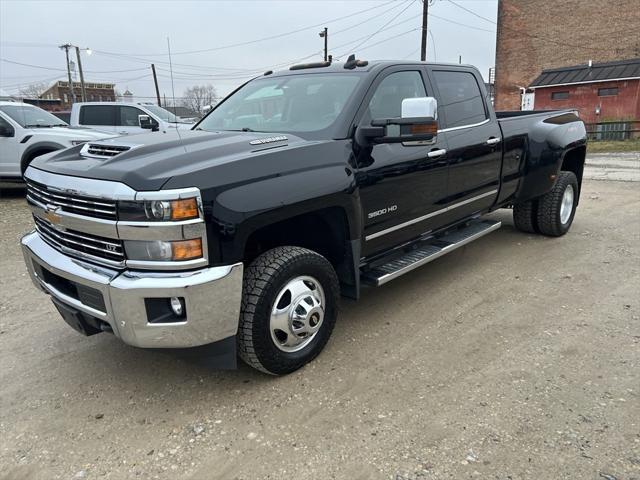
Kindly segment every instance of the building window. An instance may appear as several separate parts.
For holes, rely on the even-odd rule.
[[[63,95],[64,101],[64,103],[68,103],[68,96],[65,92]]]
[[[551,97],[552,100],[564,100],[569,98],[569,92],[567,91],[561,91],[557,92],[552,92]]]
[[[599,88],[598,91],[598,96],[614,96],[618,95],[618,89],[617,87],[614,87],[610,88]]]

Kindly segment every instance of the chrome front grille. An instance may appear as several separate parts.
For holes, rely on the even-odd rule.
[[[26,179],[27,189],[27,200],[34,201],[44,206],[51,205],[57,207],[64,211],[81,215],[103,219],[116,220],[116,201],[99,198],[84,196],[51,189],[44,185]]]
[[[125,262],[125,256],[122,240],[98,236],[66,229],[59,229],[51,223],[34,215],[36,229],[42,238],[52,246],[57,249],[65,253],[112,266],[119,267],[124,266]]]

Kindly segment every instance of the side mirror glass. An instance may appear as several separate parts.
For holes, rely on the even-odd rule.
[[[154,123],[152,118],[148,115],[138,115],[139,126],[144,129],[148,129],[152,130],[154,127]]]
[[[438,129],[437,118],[437,101],[434,97],[406,98],[402,102],[400,118],[375,119],[371,121],[371,127],[365,126],[358,129],[357,136],[358,143],[367,143],[367,141],[374,143],[402,143],[406,145],[422,145],[435,143]]]

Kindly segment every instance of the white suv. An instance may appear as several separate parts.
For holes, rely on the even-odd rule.
[[[188,123],[163,108],[151,103],[86,102],[73,104],[71,114],[70,125],[84,127],[111,133],[115,135],[125,135],[141,133],[148,131],[169,131],[173,129],[189,129],[193,127],[193,123]]]
[[[21,181],[23,173],[31,161],[36,157],[52,151],[63,149],[95,140],[112,137],[115,135],[84,129],[73,129],[57,117],[38,107],[20,102],[0,101],[0,181]]]

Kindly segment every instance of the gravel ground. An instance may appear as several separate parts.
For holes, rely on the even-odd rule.
[[[0,478],[8,479],[352,479],[560,479],[627,480],[640,478],[640,183],[587,180],[573,229],[564,238],[552,239],[515,232],[509,210],[492,214],[503,222],[503,229],[376,290],[366,291],[360,303],[345,301],[331,341],[316,361],[288,377],[270,378],[244,367],[232,372],[209,371],[168,355],[129,348],[107,333],[85,338],[65,326],[46,297],[36,291],[26,275],[18,245],[19,237],[32,227],[28,211],[20,194],[0,200]]]

